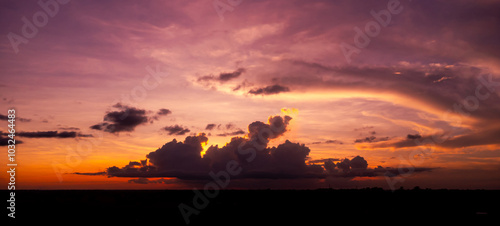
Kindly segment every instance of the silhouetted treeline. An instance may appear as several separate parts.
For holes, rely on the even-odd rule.
[[[411,222],[435,222],[436,220],[446,222],[466,222],[479,223],[490,219],[498,222],[500,214],[500,191],[484,190],[434,190],[415,187],[410,189],[401,188],[394,191],[389,191],[378,188],[348,189],[288,190],[223,190],[214,198],[197,214],[190,217],[190,225],[208,224],[213,225],[246,225],[250,224],[267,225],[274,223],[281,225],[299,222],[320,223],[332,225],[338,224],[340,220],[355,222],[369,222],[405,224]],[[190,190],[63,190],[50,191],[40,190],[26,191],[16,191],[16,223],[69,223],[73,222],[86,223],[152,223],[166,225],[185,225],[184,219],[179,210],[179,204],[193,205],[194,192]],[[3,196],[8,197],[8,191],[2,191]],[[395,219],[407,219],[406,223]],[[8,219],[5,213],[4,219]]]

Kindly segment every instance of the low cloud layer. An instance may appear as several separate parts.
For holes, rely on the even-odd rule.
[[[128,182],[133,183],[150,183],[151,181],[143,178],[164,177],[173,177],[185,180],[191,180],[210,179],[209,173],[225,170],[227,163],[231,161],[237,162],[243,170],[233,178],[245,179],[249,178],[258,179],[322,178],[331,177],[346,177],[351,178],[359,176],[378,176],[395,169],[381,167],[373,168],[368,168],[368,163],[362,156],[357,156],[351,159],[328,159],[313,161],[309,161],[309,155],[311,151],[305,144],[295,143],[288,140],[274,147],[268,147],[269,141],[281,136],[288,130],[288,123],[293,119],[289,116],[270,116],[267,122],[256,121],[248,125],[248,132],[246,137],[234,136],[230,142],[221,147],[217,145],[209,147],[202,157],[203,146],[208,142],[208,137],[204,132],[194,136],[187,136],[183,142],[174,139],[156,150],[146,155],[146,159],[139,161],[131,161],[128,165],[121,167],[114,166],[107,168],[105,175],[112,177],[139,177]]]

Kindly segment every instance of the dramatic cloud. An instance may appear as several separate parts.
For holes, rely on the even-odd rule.
[[[203,177],[203,174],[207,174],[208,166],[206,163],[201,157],[202,143],[206,143],[208,139],[205,134],[200,134],[196,136],[189,136],[185,138],[184,142],[178,142],[175,139],[167,143],[157,150],[146,155],[147,160],[139,162],[131,162],[127,165],[121,168],[115,166],[109,167],[106,171],[108,176],[125,177],[163,177],[196,178]]]
[[[270,139],[276,138],[280,136],[287,131],[287,127],[289,122],[292,118],[287,115],[283,117],[279,116],[272,116],[268,118],[268,123],[264,123],[260,121],[254,122],[248,125],[248,136],[250,141],[257,143],[261,145],[267,145]]]
[[[114,166],[107,169],[108,176],[129,177],[175,177],[187,179],[206,178],[210,169],[216,169],[225,164],[230,160],[233,160],[244,163],[247,158],[244,151],[253,143],[264,150],[259,151],[255,151],[255,159],[251,164],[247,164],[246,173],[241,177],[264,177],[263,171],[278,171],[266,176],[277,177],[287,171],[287,177],[294,176],[297,170],[305,170],[306,166],[305,161],[310,150],[303,145],[295,144],[288,141],[276,147],[271,148],[267,148],[267,144],[270,140],[282,135],[287,130],[286,128],[292,117],[287,116],[274,116],[268,118],[268,124],[258,121],[251,123],[248,127],[249,138],[233,137],[230,143],[223,147],[213,146],[209,147],[204,156],[201,156],[202,144],[206,143],[208,139],[205,134],[200,134],[196,136],[189,136],[185,138],[184,142],[178,142],[175,139],[167,143],[157,150],[148,154],[149,164],[144,161],[139,164],[132,162],[127,166],[120,168]],[[173,132],[180,131],[182,127],[174,128]],[[312,166],[310,167],[316,168],[319,166]]]
[[[453,147],[452,143],[459,143],[459,140],[465,141],[473,137],[479,138],[481,134],[489,137],[488,132],[495,133],[500,127],[500,111],[498,89],[500,82],[490,69],[477,67],[466,64],[427,63],[429,64],[402,62],[387,66],[366,66],[354,65],[332,66],[302,61],[288,61],[276,62],[275,71],[287,71],[276,78],[281,84],[295,91],[290,94],[301,92],[306,93],[315,93],[320,96],[340,96],[344,93],[349,96],[353,94],[362,98],[366,97],[379,99],[406,108],[423,112],[418,116],[431,115],[433,117],[413,118],[403,126],[412,127],[420,127],[416,130],[423,134],[431,133],[440,130],[446,134],[450,134],[454,137],[442,145]],[[384,141],[385,138],[374,139],[372,134],[360,139],[356,139],[356,143],[364,143]],[[490,139],[480,138],[480,143],[471,139],[470,145],[463,141],[463,147],[496,142]],[[402,126],[403,121],[388,117],[381,117]],[[425,127],[415,121],[425,119],[428,123]],[[311,71],[316,72],[306,78],[300,74],[306,74]],[[356,131],[370,129],[370,126],[365,128],[357,128]],[[443,80],[444,75],[450,78]]]
[[[172,112],[167,109],[162,108],[154,115],[150,117],[147,116],[147,111],[143,109],[139,109],[118,103],[112,106],[120,110],[116,111],[108,111],[104,117],[104,122],[90,126],[91,129],[100,130],[111,133],[128,132],[134,131],[135,127],[145,124],[148,122],[152,123],[154,120],[158,120],[160,116],[168,115]]]
[[[50,17],[48,26],[39,27],[37,37],[10,43],[4,35],[0,100],[3,106],[16,108],[17,116],[34,119],[29,123],[16,122],[20,131],[83,131],[90,126],[96,131],[116,134],[141,130],[128,136],[104,136],[98,148],[108,159],[111,155],[114,162],[124,162],[127,155],[116,154],[125,151],[137,153],[136,145],[157,146],[160,128],[177,124],[181,129],[200,130],[187,132],[178,141],[184,144],[184,137],[201,132],[210,133],[210,141],[220,145],[201,157],[210,170],[225,165],[223,159],[237,160],[244,170],[239,176],[258,176],[260,172],[268,172],[278,178],[278,170],[273,170],[271,162],[284,169],[281,176],[332,175],[353,171],[352,158],[359,153],[371,166],[398,166],[400,161],[389,158],[412,151],[431,142],[437,150],[426,160],[425,165],[474,169],[497,169],[500,162],[498,155],[482,159],[457,158],[449,162],[445,155],[459,152],[496,151],[500,145],[500,28],[500,1],[493,0],[417,1],[399,1],[397,14],[385,14],[388,4],[394,6],[398,1],[366,1],[352,0],[330,1],[247,1],[224,12],[213,8],[214,1],[198,0],[145,1],[140,4],[114,0],[101,3],[94,1],[75,1],[60,7],[57,16]],[[296,172],[281,166],[280,157],[273,156],[269,143],[276,147],[287,140],[267,142],[279,133],[268,127],[254,124],[266,132],[253,132],[244,127],[242,120],[264,116],[272,109],[294,105],[303,109],[289,138],[291,144],[283,145],[280,149],[295,149],[294,162],[298,162],[307,151],[301,147],[304,142],[311,149],[306,158],[337,158],[341,160],[323,162],[321,174],[306,161],[306,167]],[[0,29],[3,34],[15,34],[20,37],[30,32],[21,18],[25,16],[32,22],[34,12],[41,11],[40,5],[11,0],[0,6]],[[74,146],[75,138],[54,143],[54,150],[36,156],[28,162],[42,166],[51,161],[64,161],[65,145]],[[23,173],[32,180],[26,186],[51,188],[68,185],[44,180],[49,178],[35,175],[52,173],[50,167],[40,167],[40,172],[29,166]],[[467,181],[442,175],[460,186],[499,188],[500,180],[490,180],[491,176],[478,175],[477,179]],[[105,183],[83,183],[74,179],[83,186],[109,188],[120,185]],[[121,105],[103,110],[102,106],[117,98],[131,106]],[[88,158],[84,167],[99,166],[104,160],[100,158]],[[427,185],[438,186],[439,176],[409,179],[426,180]],[[181,113],[172,123],[156,122],[174,115],[170,110]],[[341,47],[343,42],[355,47],[348,57]],[[127,170],[158,166],[132,163]],[[185,170],[172,171],[172,175],[195,175]],[[24,153],[38,151],[37,147],[21,144],[27,148]],[[230,120],[239,126],[229,129],[223,128]],[[39,146],[47,146],[52,140],[37,140]],[[224,5],[241,1],[216,0]],[[61,129],[63,126],[76,126],[82,130]],[[148,176],[159,171],[146,170],[141,172]],[[3,109],[0,122],[4,122],[7,111]],[[374,176],[387,168],[372,170]],[[158,73],[158,64],[168,73]],[[239,136],[228,146],[231,136]],[[238,151],[237,144],[242,144],[243,151]],[[166,109],[165,102],[175,107]],[[51,128],[49,123],[62,124]],[[371,168],[361,170],[367,175]],[[161,130],[165,137],[170,132]],[[26,142],[26,137],[16,137]]]
[[[153,165],[157,167],[159,172],[167,172],[173,170],[177,171],[190,172],[197,172],[204,169],[206,166],[203,161],[200,154],[202,150],[202,143],[206,143],[208,139],[205,134],[201,134],[197,136],[189,136],[185,138],[184,142],[178,142],[174,139],[173,141],[169,142],[164,145],[159,149],[155,151],[150,153],[146,156]]]
[[[357,156],[350,160],[350,165],[351,169],[355,170],[360,169],[364,170],[367,169],[368,165],[367,161],[362,157],[358,156]]]
[[[248,125],[248,138],[242,137],[233,137],[230,142],[222,147],[217,146],[210,146],[202,157],[203,146],[208,142],[208,137],[204,133],[194,136],[187,136],[183,142],[179,142],[175,139],[167,143],[160,148],[146,155],[146,159],[139,162],[131,161],[124,167],[109,167],[106,171],[106,175],[117,177],[138,177],[138,179],[131,179],[129,183],[156,183],[144,178],[159,177],[173,177],[185,180],[210,179],[210,172],[217,172],[225,169],[228,162],[235,162],[242,168],[241,172],[233,177],[240,179],[252,178],[258,179],[311,178],[342,177],[351,178],[359,176],[379,176],[391,169],[387,168],[370,169],[367,162],[363,157],[357,156],[351,159],[333,159],[309,160],[310,149],[306,145],[287,140],[275,147],[267,147],[269,141],[283,135],[287,130],[287,126],[292,118],[288,116],[271,116],[266,123],[257,121]]]
[[[289,92],[290,90],[289,88],[284,86],[278,85],[274,85],[270,86],[267,86],[263,88],[261,88],[253,89],[248,92],[249,94],[258,95],[267,95],[278,94],[284,92]]]
[[[191,131],[187,128],[182,128],[184,127],[177,125],[173,125],[175,126],[167,126],[162,128],[162,130],[167,131],[169,135],[183,135]]]

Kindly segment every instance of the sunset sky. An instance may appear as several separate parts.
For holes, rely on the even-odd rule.
[[[360,1],[252,0],[233,1],[217,0],[124,1],[120,0],[92,1],[46,1],[54,4],[40,5],[35,1],[9,1],[0,2],[0,30],[3,35],[0,44],[0,141],[2,170],[7,170],[7,109],[16,109],[17,189],[183,189],[200,188],[210,180],[209,173],[221,171],[229,160],[237,161],[244,171],[231,178],[228,189],[279,189],[380,187],[500,189],[500,0],[421,1],[401,0]],[[258,129],[272,127],[275,122],[285,127],[265,138],[265,150],[258,150],[254,161],[237,149],[239,143],[258,139]],[[1,173],[0,184],[8,184],[8,174]]]

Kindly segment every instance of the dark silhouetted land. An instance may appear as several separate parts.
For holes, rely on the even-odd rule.
[[[409,223],[442,221],[449,223],[455,221],[477,223],[484,221],[500,222],[500,191],[482,190],[434,190],[420,189],[388,191],[376,188],[371,189],[345,190],[326,189],[312,190],[222,190],[216,198],[209,199],[209,205],[200,211],[199,215],[192,215],[190,225],[265,225],[273,224],[277,225],[309,223],[307,225],[318,223],[333,225],[348,221],[355,225],[362,222],[372,222],[404,225]],[[184,220],[178,208],[180,202],[192,206],[195,193],[189,190],[141,190],[137,191],[119,190],[68,190],[46,191],[16,191],[16,222],[72,224],[77,223],[114,224],[126,224],[185,225]],[[4,197],[8,197],[7,191],[3,191]]]

